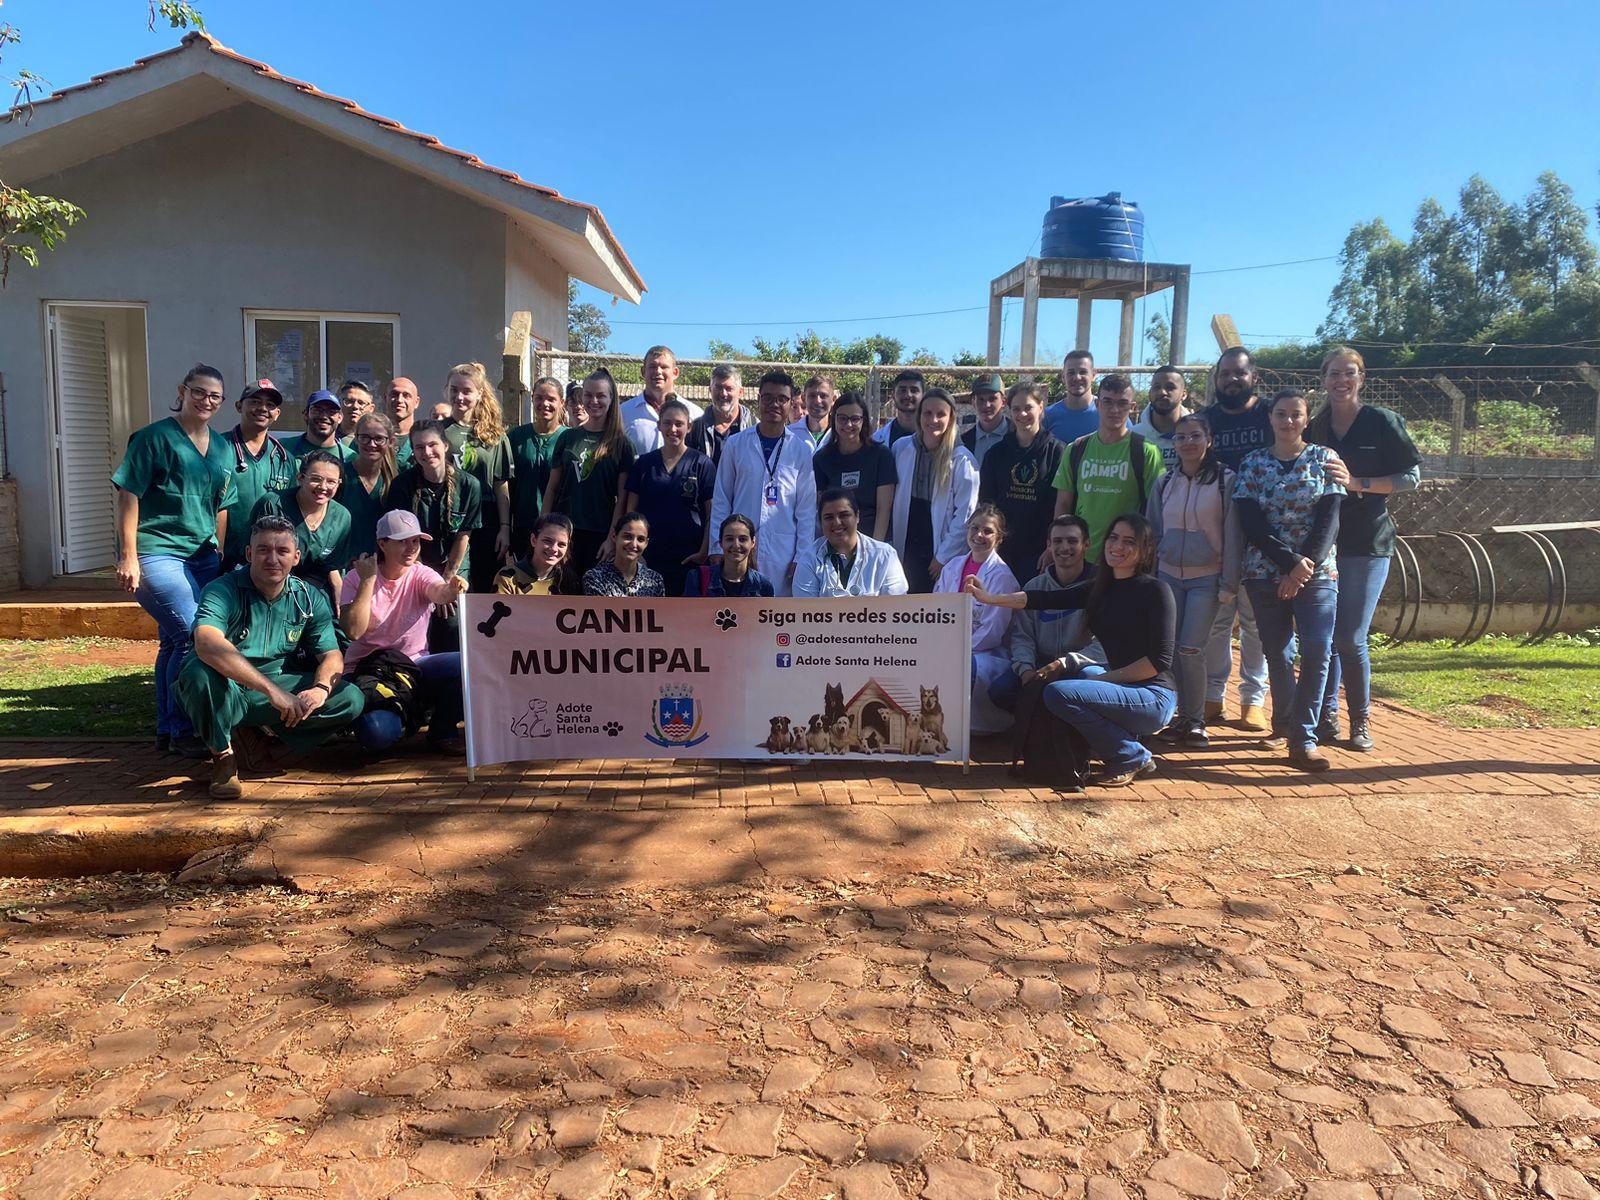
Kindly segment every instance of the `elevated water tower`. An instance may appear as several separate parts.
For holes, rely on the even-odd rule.
[[[1135,342],[1135,301],[1170,287],[1174,290],[1171,324],[1171,359],[1182,364],[1185,356],[1191,266],[1144,262],[1144,218],[1137,205],[1123,200],[1119,192],[1101,197],[1073,201],[1054,196],[1045,218],[1040,257],[1029,257],[990,283],[987,359],[990,365],[999,365],[1002,303],[1005,298],[1021,296],[1023,305],[1020,359],[1023,365],[1034,365],[1037,341],[1038,304],[1041,298],[1078,300],[1075,348],[1088,349],[1091,330],[1091,305],[1096,300],[1121,300],[1118,365],[1132,365]]]

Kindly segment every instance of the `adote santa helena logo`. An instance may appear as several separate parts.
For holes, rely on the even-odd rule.
[[[709,733],[701,733],[703,714],[701,703],[693,697],[693,688],[683,685],[666,685],[661,688],[661,694],[653,706],[652,725],[653,733],[645,734],[646,741],[664,748],[685,748],[697,745],[708,739]]]

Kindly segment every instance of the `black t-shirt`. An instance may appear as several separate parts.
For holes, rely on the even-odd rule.
[[[1089,626],[1105,652],[1107,665],[1112,671],[1147,657],[1159,673],[1142,685],[1157,685],[1174,691],[1173,673],[1176,606],[1167,583],[1151,575],[1139,575],[1111,581]],[[1026,592],[1028,609],[1083,609],[1095,584],[1092,577],[1060,590]]]
[[[987,452],[979,471],[979,501],[997,505],[1006,520],[1007,535],[998,552],[1020,581],[1036,574],[1038,558],[1047,543],[1049,526],[1054,516],[1056,493],[1053,482],[1066,449],[1058,439],[1041,430],[1027,448],[1021,445],[1013,430]]]
[[[892,454],[884,445],[869,441],[853,454],[846,456],[840,452],[837,441],[831,439],[824,447],[813,455],[812,462],[818,496],[829,488],[844,488],[852,491],[858,512],[860,531],[873,537],[878,486],[898,484],[897,471]]]
[[[1403,418],[1387,408],[1363,404],[1343,439],[1334,435],[1330,408],[1325,408],[1306,426],[1305,441],[1330,447],[1343,460],[1353,479],[1381,477],[1406,473],[1420,463],[1420,455],[1410,437]],[[1387,494],[1346,494],[1340,508],[1337,547],[1342,554],[1386,557],[1392,554],[1397,530],[1387,508]]]

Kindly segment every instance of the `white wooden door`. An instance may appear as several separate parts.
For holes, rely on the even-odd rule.
[[[114,505],[110,477],[113,466],[111,376],[106,320],[61,307],[51,311],[51,327],[62,548],[65,574],[93,570],[115,563]]]

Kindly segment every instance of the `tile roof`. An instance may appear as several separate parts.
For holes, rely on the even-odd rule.
[[[283,75],[265,63],[247,57],[225,46],[207,33],[195,31],[186,35],[176,47],[140,58],[128,66],[93,76],[86,82],[57,90],[26,107],[37,109],[104,84],[113,79],[136,72],[158,61],[181,53],[193,45],[202,45],[218,56],[241,64],[262,78],[284,84],[306,95],[339,107],[386,130],[413,139],[422,145],[503,180],[557,202],[581,209],[590,215],[628,273],[642,291],[646,289],[641,277],[597,207],[562,196],[557,190],[529,182],[515,172],[490,165],[470,153],[447,146],[432,136],[410,129],[397,121],[366,111],[353,101],[332,95],[307,82]],[[8,119],[19,110],[13,109],[10,113],[0,114],[0,121]]]

